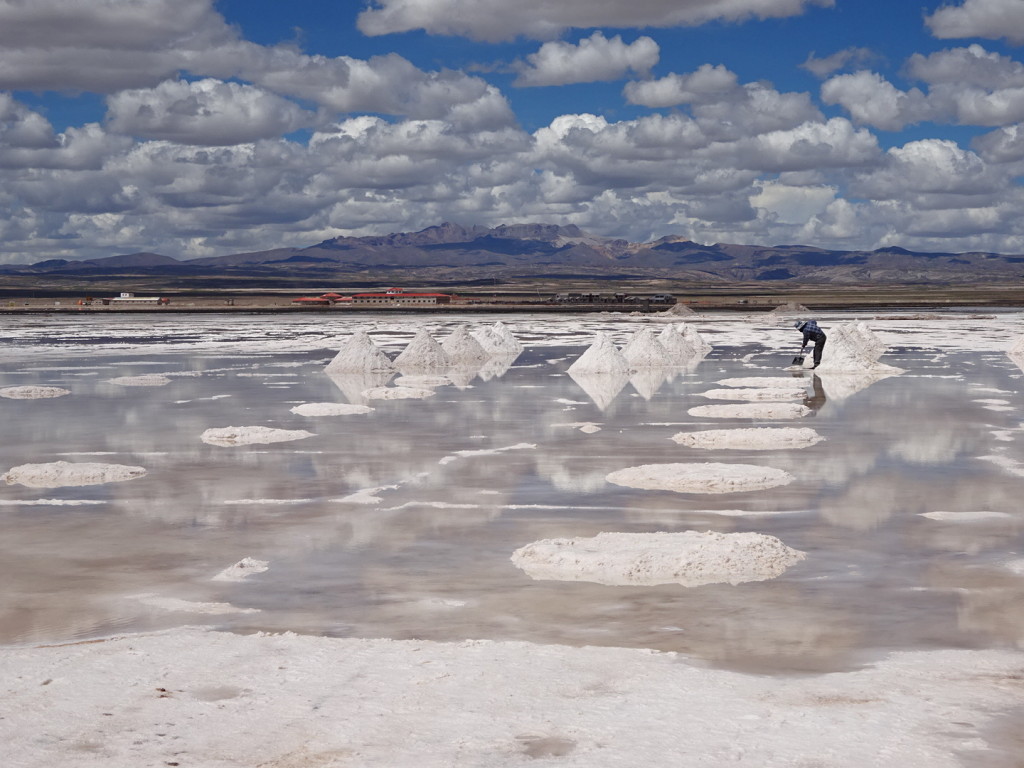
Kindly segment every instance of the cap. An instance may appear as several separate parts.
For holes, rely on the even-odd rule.
[[[801,320],[797,320],[793,322],[793,327],[798,329],[802,327],[805,323],[807,321]]]

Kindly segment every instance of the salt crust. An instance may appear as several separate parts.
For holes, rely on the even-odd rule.
[[[743,403],[739,404],[707,405],[694,407],[688,410],[689,415],[700,418],[743,418],[776,420],[801,418],[811,413],[810,409],[803,405],[795,403]]]
[[[773,402],[801,400],[807,396],[807,391],[803,389],[785,389],[778,387],[759,388],[761,389],[743,388],[734,388],[710,390],[700,394],[704,397],[711,399],[748,401],[755,402]]]
[[[442,370],[452,365],[452,362],[440,344],[429,334],[425,328],[420,328],[404,350],[395,358],[394,367],[402,371],[429,371]]]
[[[203,442],[213,445],[228,447],[253,444],[267,444],[302,439],[314,436],[314,433],[303,430],[289,430],[258,426],[230,426],[221,428],[211,428],[204,431],[200,437]]]
[[[967,523],[991,520],[1000,520],[1013,519],[1013,516],[1007,513],[992,511],[965,511],[961,512],[943,511],[937,511],[926,513],[918,513],[923,517],[934,520],[947,522],[960,523]]]
[[[257,560],[250,557],[247,557],[221,571],[210,579],[214,581],[238,582],[243,580],[249,576],[267,571],[269,566],[268,561]]]
[[[166,376],[155,374],[147,374],[145,375],[118,377],[106,380],[109,383],[122,386],[154,387],[168,385],[172,380]]]
[[[181,612],[218,615],[227,614],[241,614],[260,613],[259,609],[249,608],[242,608],[226,603],[189,601],[177,598],[147,594],[134,596],[142,604],[170,612]]]
[[[764,389],[769,388],[777,388],[786,389],[805,384],[805,379],[789,376],[785,377],[748,377],[730,378],[719,380],[717,384],[727,387]]]
[[[343,403],[304,403],[290,409],[290,412],[307,417],[352,415],[365,414],[374,411],[372,407],[362,405]]]
[[[138,466],[98,463],[75,463],[58,461],[53,463],[27,464],[14,467],[0,477],[0,481],[36,488],[49,488],[96,485],[114,482],[121,482],[147,475],[147,469]]]
[[[0,389],[0,397],[12,399],[46,399],[59,397],[70,394],[70,390],[58,387],[34,386],[17,386]]]
[[[365,390],[361,393],[364,399],[372,400],[424,399],[436,395],[435,391],[431,389],[407,387],[376,387]]]
[[[676,533],[619,533],[603,532],[592,538],[563,538],[538,541],[516,550],[510,559],[535,580],[586,581],[609,585],[652,585],[674,583],[689,587],[720,583],[735,584],[773,579],[805,557],[804,553],[790,548],[774,537],[756,533],[724,533],[687,531]]]
[[[726,449],[739,450],[777,450],[806,448],[824,440],[813,428],[758,428],[709,430],[693,432],[681,432],[670,438],[679,444],[685,446],[710,450]]]
[[[384,352],[376,346],[365,331],[357,331],[344,342],[336,355],[324,370],[331,373],[374,373],[389,372],[394,370],[394,366]]]
[[[0,722],[0,742],[20,767],[69,766],[80,768],[163,765],[172,760],[184,766],[259,766],[289,768],[336,765],[509,768],[538,762],[568,768],[683,765],[700,768],[749,763],[760,768],[893,766],[955,768],[972,763],[1013,764],[1014,754],[985,739],[1019,703],[1020,652],[1003,650],[957,650],[898,652],[854,670],[822,675],[753,675],[712,668],[677,654],[638,649],[475,640],[456,643],[256,633],[241,635],[189,627],[61,646],[7,648],[0,651],[0,677],[4,682],[4,717]],[[951,722],[972,723],[968,730],[950,728]]]
[[[717,494],[761,490],[788,484],[794,479],[788,472],[774,468],[745,464],[711,463],[672,463],[642,465],[619,470],[608,474],[605,479],[611,483],[627,487],[651,490],[664,490],[685,493],[700,493]]]
[[[484,456],[496,454],[511,451],[536,449],[536,444],[528,443],[519,443],[512,445],[498,448],[465,450],[458,451],[453,455],[442,457],[438,463],[444,465],[461,458]]]

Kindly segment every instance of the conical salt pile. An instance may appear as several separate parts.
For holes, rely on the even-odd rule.
[[[394,366],[385,354],[373,342],[365,331],[357,331],[344,342],[334,359],[326,367],[324,371],[338,373],[350,373],[389,372],[394,370]]]
[[[465,367],[481,366],[490,356],[477,339],[472,336],[465,325],[461,325],[454,330],[442,344],[442,348],[453,365]]]
[[[706,342],[700,334],[693,327],[680,323],[677,327],[685,338],[693,347],[698,355],[706,355],[713,349],[712,345]]]
[[[1024,334],[1022,334],[1010,347],[1007,351],[1007,354],[1013,357],[1020,357],[1024,358]]]
[[[666,326],[658,336],[658,341],[666,351],[667,359],[670,365],[684,365],[698,356],[695,348],[675,326]]]
[[[629,364],[625,357],[615,346],[605,332],[598,332],[593,343],[568,369],[568,373],[613,373],[628,374]]]
[[[655,336],[652,328],[644,328],[636,331],[622,350],[623,355],[629,364],[630,369],[634,371],[652,368],[659,368],[670,364],[668,352]]]
[[[887,345],[868,327],[866,323],[860,322],[855,325],[853,329],[857,334],[866,353],[877,361],[887,350]]]
[[[486,326],[471,332],[471,336],[478,341],[481,346],[489,356],[501,356],[504,354],[502,348],[502,341],[495,333],[492,327]]]
[[[411,371],[436,370],[443,369],[451,365],[451,361],[441,346],[425,329],[421,328],[410,343],[394,361],[394,366],[403,371]]]
[[[496,321],[492,327],[495,337],[500,339],[500,345],[505,354],[512,356],[517,356],[522,353],[524,348],[507,327],[500,321]]]
[[[852,322],[834,326],[827,331],[827,340],[823,353],[821,363],[817,370],[820,373],[836,372],[841,373],[884,372],[900,373],[900,369],[878,362],[878,358],[884,353],[885,346],[881,344],[881,352],[876,339],[866,341],[864,336]]]

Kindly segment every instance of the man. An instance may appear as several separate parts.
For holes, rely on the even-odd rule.
[[[820,365],[822,353],[827,338],[825,333],[821,330],[815,320],[798,320],[794,322],[794,327],[803,333],[803,342],[802,346],[806,347],[810,342],[814,341],[813,358],[813,368],[817,368]]]

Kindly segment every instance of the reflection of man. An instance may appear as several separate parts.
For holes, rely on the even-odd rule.
[[[827,338],[825,334],[818,325],[814,319],[809,320],[798,320],[794,322],[794,327],[803,333],[803,342],[802,346],[806,347],[809,343],[814,342],[813,357],[813,367],[816,368],[820,364],[823,349]]]
[[[812,379],[813,394],[807,395],[804,400],[804,405],[810,409],[810,416],[816,415],[827,399],[820,378],[815,374]]]

